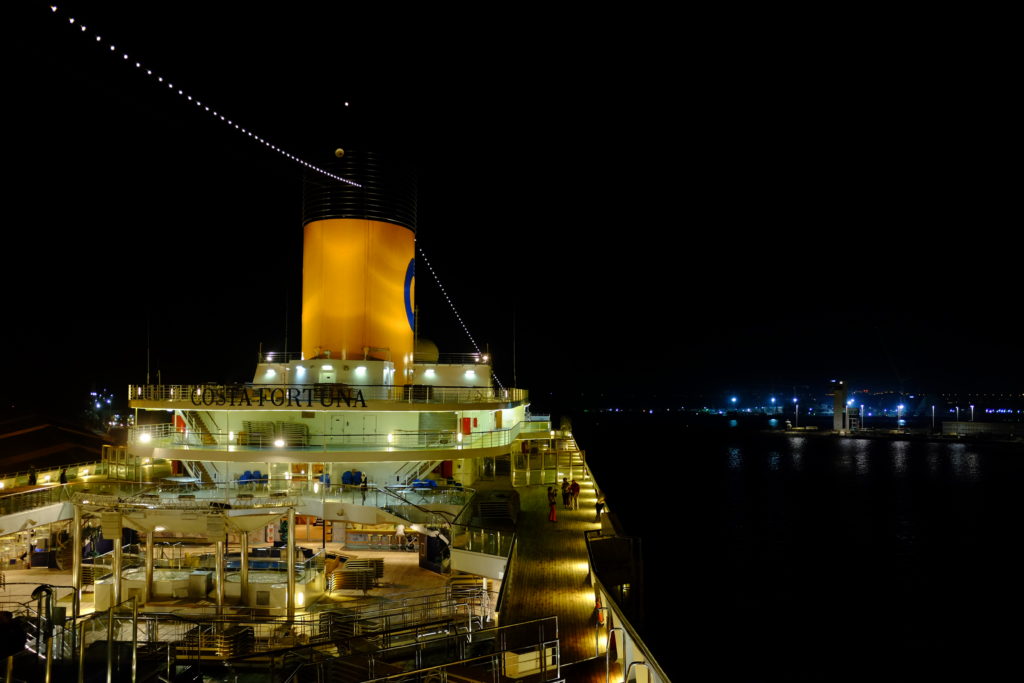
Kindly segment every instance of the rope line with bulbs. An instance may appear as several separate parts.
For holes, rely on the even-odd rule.
[[[175,85],[163,76],[144,66],[142,62],[131,59],[127,53],[120,53],[122,61],[132,64],[139,71],[160,84],[166,84],[168,89],[225,124],[291,161],[320,174],[355,187],[362,187],[362,185],[326,170],[301,158],[278,146],[229,118]],[[95,42],[101,47],[106,47],[115,57],[119,54],[115,44],[105,40],[100,34],[94,32]],[[82,33],[89,33],[88,26],[77,21],[75,17],[67,16],[68,23],[79,28]],[[63,16],[56,5],[50,5],[51,13],[56,16]]]

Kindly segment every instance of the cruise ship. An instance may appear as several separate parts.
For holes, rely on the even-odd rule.
[[[25,635],[25,647],[7,652],[4,680],[68,680],[227,681],[452,681],[667,680],[621,608],[639,577],[635,549],[617,531],[569,429],[531,412],[528,391],[496,382],[487,352],[441,353],[434,344],[416,338],[416,178],[411,167],[395,158],[369,152],[336,150],[328,171],[346,182],[311,174],[304,183],[301,350],[261,351],[251,381],[238,384],[138,384],[127,388],[135,422],[121,442],[109,444],[98,461],[0,475],[0,539],[5,627]],[[562,504],[561,481],[580,488],[578,503]]]

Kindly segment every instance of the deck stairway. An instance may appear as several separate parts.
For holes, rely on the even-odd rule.
[[[414,480],[423,478],[428,473],[434,470],[443,461],[437,460],[431,461],[412,461],[402,466],[395,474],[399,482],[405,485],[411,484]]]
[[[476,494],[469,509],[472,515],[472,522],[473,526],[500,529],[513,529],[519,513],[519,496],[513,491],[481,491]]]
[[[204,484],[213,484],[217,481],[210,472],[207,464],[202,461],[197,460],[191,461],[182,460],[182,464],[191,476],[197,479]]]
[[[69,540],[57,548],[55,559],[56,564],[58,568],[64,571],[68,571],[72,569],[73,559],[74,558],[73,545],[69,539]]]
[[[217,441],[207,426],[200,414],[196,411],[183,411],[184,416],[188,422],[192,432],[199,435],[202,445],[207,446],[217,445]]]

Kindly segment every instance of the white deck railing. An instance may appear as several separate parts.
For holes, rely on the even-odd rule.
[[[524,389],[509,388],[414,385],[408,386],[317,384],[242,384],[236,385],[183,384],[179,385],[129,385],[128,394],[130,402],[155,402],[169,404],[165,407],[214,409],[218,410],[268,408],[320,409],[361,406],[368,402],[392,402],[418,404],[468,404],[521,402],[527,400],[528,392]]]
[[[297,436],[284,433],[269,435],[236,433],[180,431],[171,422],[154,425],[139,425],[129,429],[129,443],[167,448],[184,448],[192,450],[242,452],[289,449],[310,452],[378,451],[387,452],[445,450],[471,450],[510,445],[518,436],[524,424],[518,423],[510,429],[478,431],[464,436],[453,430],[418,431],[398,430],[388,433],[346,434],[304,434]]]

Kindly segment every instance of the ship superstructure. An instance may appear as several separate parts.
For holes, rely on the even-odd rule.
[[[182,463],[187,472],[207,484],[237,481],[246,471],[275,479],[340,482],[354,468],[374,486],[407,484],[443,464],[443,482],[469,486],[485,471],[493,471],[492,457],[508,453],[526,419],[527,395],[523,390],[494,388],[489,355],[480,352],[440,355],[429,342],[414,348],[416,188],[413,172],[401,163],[375,154],[349,151],[330,170],[359,184],[355,186],[312,178],[305,183],[301,353],[262,352],[251,382],[241,385],[154,385],[129,387],[131,406],[141,411],[170,411],[173,420],[134,429],[127,453],[132,463],[161,459]]]
[[[109,676],[130,671],[170,680],[200,672],[216,681],[269,668],[268,680],[301,672],[334,680],[381,680],[413,669],[472,680],[564,680],[561,641],[569,637],[574,662],[590,661],[589,671],[609,670],[615,589],[606,592],[593,573],[581,587],[580,565],[587,566],[581,531],[605,528],[602,518],[572,511],[579,529],[572,549],[544,587],[523,567],[515,599],[506,594],[517,556],[534,568],[553,556],[548,539],[516,540],[520,485],[541,505],[542,488],[564,477],[582,480],[588,506],[598,499],[594,484],[569,432],[553,428],[547,416],[530,416],[527,391],[495,385],[488,353],[440,354],[432,344],[415,340],[415,181],[409,168],[378,155],[348,151],[331,169],[359,186],[309,179],[305,187],[302,339],[301,352],[261,352],[251,381],[237,384],[132,385],[128,397],[137,417],[123,444],[106,447],[103,460],[41,475],[0,477],[0,485],[20,492],[0,498],[0,534],[15,554],[33,536],[30,564],[71,570],[69,593],[43,586],[32,592],[36,622],[32,650],[49,670],[54,661],[81,676],[104,665]],[[373,598],[390,563],[405,564],[408,557],[420,573],[400,593]],[[650,659],[622,618],[623,654]],[[113,642],[131,643],[131,666],[113,648]],[[71,619],[51,628],[62,598]],[[559,616],[574,624],[573,635],[559,632]]]

